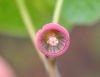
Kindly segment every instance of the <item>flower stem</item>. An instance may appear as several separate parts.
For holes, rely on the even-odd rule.
[[[59,19],[62,6],[63,2],[63,0],[57,0],[57,2],[54,13],[53,17],[53,21],[51,22],[55,23],[58,23]]]
[[[37,48],[35,42],[36,32],[33,24],[30,17],[28,12],[25,6],[24,1],[25,0],[16,0],[20,13],[23,21],[25,25],[31,39],[34,46],[35,46],[36,50],[37,51],[39,55],[41,60],[44,62],[45,57],[46,56],[41,53],[40,52]]]
[[[50,77],[61,77],[59,73],[57,65],[55,61],[55,58],[51,57],[50,56],[47,62],[48,64],[48,69],[49,69],[48,73]],[[54,13],[52,22],[54,23],[58,23],[60,15],[62,4],[63,4],[63,0],[57,0],[57,1]]]

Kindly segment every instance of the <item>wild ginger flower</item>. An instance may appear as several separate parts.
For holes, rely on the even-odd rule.
[[[40,51],[46,55],[49,56],[54,56],[52,57],[58,56],[62,54],[68,49],[70,41],[69,42],[70,39],[68,31],[62,26],[58,25],[60,24],[49,23],[49,24],[44,25],[44,27],[40,30],[37,32],[36,39],[36,44]]]

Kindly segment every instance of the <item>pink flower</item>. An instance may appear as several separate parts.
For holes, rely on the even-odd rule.
[[[68,49],[70,41],[69,42],[70,39],[68,31],[62,26],[58,25],[60,24],[49,23],[49,24],[44,25],[44,27],[40,30],[37,32],[36,39],[36,44],[40,51],[46,55],[49,56],[54,56],[52,57],[58,56],[62,54]]]
[[[0,56],[0,77],[16,77],[16,76],[13,70],[5,60]]]

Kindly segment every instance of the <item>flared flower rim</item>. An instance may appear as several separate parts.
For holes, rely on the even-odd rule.
[[[69,42],[70,39],[68,31],[62,26],[58,25],[60,24],[49,23],[49,24],[44,25],[42,29],[38,31],[37,35],[36,36],[36,44],[38,48],[39,48],[41,52],[48,56],[53,56],[53,57],[61,55],[65,52],[66,52],[67,48],[68,49],[70,41]],[[51,53],[47,51],[42,47],[41,42],[41,38],[43,34],[47,31],[49,31],[50,30],[56,30],[62,33],[63,34],[66,41],[65,46],[64,45],[63,49],[56,53]]]

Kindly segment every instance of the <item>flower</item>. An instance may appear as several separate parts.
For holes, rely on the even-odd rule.
[[[39,50],[43,53],[48,56],[52,56],[53,57],[58,56],[62,54],[68,49],[70,41],[69,42],[70,39],[68,31],[62,26],[58,25],[60,24],[49,23],[49,24],[44,25],[42,29],[37,32],[36,39],[36,44]]]
[[[10,66],[1,55],[0,58],[0,77],[17,77],[15,74],[14,70],[10,67]]]

